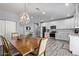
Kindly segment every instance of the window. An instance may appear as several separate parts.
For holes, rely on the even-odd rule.
[[[5,35],[5,22],[2,20],[0,20],[0,35]]]
[[[5,35],[9,37],[11,36],[11,33],[16,32],[16,22],[10,21],[8,21],[0,20],[0,35],[6,36]]]
[[[6,21],[6,34],[7,36],[11,36],[11,32],[12,33],[16,32],[16,22],[10,21]]]

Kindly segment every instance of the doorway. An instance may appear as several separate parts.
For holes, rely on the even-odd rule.
[[[42,27],[42,37],[44,38],[46,30],[46,27]]]

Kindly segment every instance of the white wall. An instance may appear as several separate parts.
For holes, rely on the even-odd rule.
[[[14,13],[5,11],[0,11],[0,20],[4,20],[11,21],[15,21],[17,24],[16,28],[17,27],[16,31],[17,29],[17,32],[20,32],[18,33],[23,34],[23,27],[19,24],[19,20],[20,20],[18,15]]]
[[[30,23],[26,25],[24,29],[25,29],[24,32],[25,30],[25,34],[26,36],[29,32],[32,32],[33,36],[33,37],[40,36],[40,23],[38,26],[34,23],[36,22],[30,22]],[[26,30],[26,27],[29,26],[31,27],[31,30],[29,31],[30,30]]]

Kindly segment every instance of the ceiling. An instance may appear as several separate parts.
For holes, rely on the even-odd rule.
[[[66,4],[64,3],[28,3],[30,4],[26,4],[26,9],[27,12],[29,12],[30,18],[33,19],[40,19],[42,21],[47,20],[51,20],[61,18],[67,17],[73,15],[75,10],[75,4],[64,5]],[[20,14],[21,16],[24,11],[24,6],[25,4],[23,3],[0,3],[0,10],[11,12],[15,13],[20,16]],[[44,13],[46,14],[43,14]]]

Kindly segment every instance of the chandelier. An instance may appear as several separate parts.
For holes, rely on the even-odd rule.
[[[25,25],[29,23],[30,19],[28,14],[28,10],[26,13],[26,2],[24,5],[24,12],[20,18],[20,21],[21,25]]]

